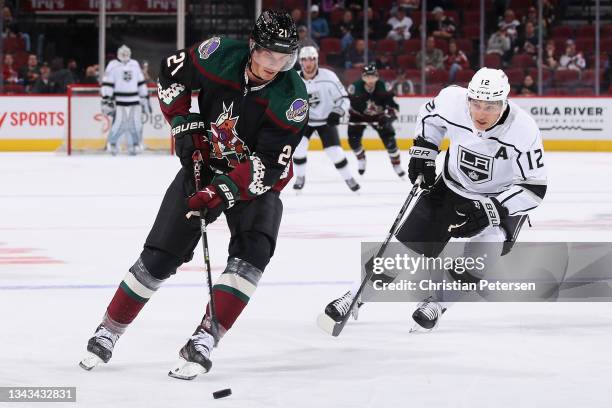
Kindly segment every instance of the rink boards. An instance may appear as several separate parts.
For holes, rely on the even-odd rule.
[[[109,118],[100,113],[99,97],[95,95],[85,95],[70,99],[66,95],[0,96],[0,151],[56,151],[66,147],[69,130],[73,136],[72,141],[73,147],[87,149],[101,149],[104,145],[109,126]],[[606,97],[577,98],[573,97],[540,97],[536,98],[512,98],[512,100],[531,114],[541,129],[546,151],[612,151],[612,98]],[[394,124],[401,149],[409,147],[415,126],[419,107],[431,98],[425,97],[397,97],[401,114]],[[169,125],[165,122],[157,101],[152,101],[153,113],[143,115],[144,137],[145,143],[157,149],[170,149]],[[371,150],[384,148],[373,129],[367,128],[364,135],[364,147]],[[346,125],[341,125],[339,129],[344,147],[348,148],[346,137]],[[321,144],[317,137],[312,139],[311,149],[321,149]],[[192,110],[197,112],[197,100],[193,97]]]

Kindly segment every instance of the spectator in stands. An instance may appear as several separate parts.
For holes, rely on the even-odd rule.
[[[312,36],[316,42],[320,42],[321,39],[330,36],[329,28],[327,20],[319,14],[319,6],[315,4],[311,6],[311,24]]]
[[[435,69],[444,69],[444,55],[441,49],[435,47],[435,40],[433,36],[428,36],[426,42],[425,65],[425,70],[428,72]],[[421,69],[422,63],[422,53],[423,52],[419,51],[416,56],[416,62],[417,68]]]
[[[368,35],[370,40],[378,40],[385,37],[388,30],[387,25],[381,22],[380,19],[376,18],[375,17],[373,9],[369,7],[367,12],[368,26]],[[355,22],[355,26],[354,35],[363,36],[364,28],[364,23],[362,17]]]
[[[36,54],[29,54],[28,57],[27,64],[19,70],[19,77],[23,83],[24,86],[26,86],[26,90],[35,83],[38,78],[40,74],[40,70],[38,60]]]
[[[83,80],[84,85],[85,84],[99,84],[99,79],[98,66],[97,64],[95,65],[91,65],[86,68],[85,72],[85,76]]]
[[[40,76],[34,85],[30,88],[30,93],[37,94],[49,94],[58,93],[56,85],[51,79],[50,74],[50,67],[45,61],[40,68]]]
[[[505,31],[511,43],[512,47],[518,36],[518,29],[521,23],[516,19],[514,11],[511,9],[507,9],[504,13],[503,19],[498,23],[498,28]]]
[[[538,36],[536,32],[534,24],[529,20],[524,26],[524,32],[518,40],[516,44],[515,53],[524,53],[535,57],[537,53],[538,41]]]
[[[531,75],[525,75],[524,79],[522,84],[518,86],[517,90],[517,94],[519,95],[528,96],[532,96],[537,94],[537,90],[535,82]]]
[[[397,41],[403,40],[407,40],[411,38],[410,30],[413,24],[413,22],[411,18],[407,16],[405,10],[402,8],[396,8],[394,13],[392,17],[388,20],[387,24],[391,26],[391,29],[388,33],[386,37]]]
[[[67,86],[75,82],[71,72],[65,68],[64,69],[63,58],[57,57],[52,60],[51,65],[51,73],[49,78],[51,82],[55,84],[56,93],[65,93],[67,90]]]
[[[552,4],[551,0],[543,0],[542,12],[545,30],[551,27],[554,23],[556,19],[557,7],[558,7],[561,12],[565,6],[563,6],[564,0],[559,2],[558,6]]]
[[[586,68],[586,62],[582,52],[577,52],[575,42],[569,38],[566,43],[566,50],[564,54],[560,57],[559,64],[559,70],[565,69],[581,71]]]
[[[524,27],[527,22],[533,23],[535,27],[536,26],[538,25],[537,12],[536,8],[532,6],[531,5],[528,9],[527,13],[521,20],[521,25]]]
[[[558,60],[556,58],[556,46],[554,40],[548,40],[546,43],[545,49],[543,52],[543,64],[544,68],[547,68],[554,71],[558,68],[559,64]]]
[[[397,78],[391,83],[393,91],[395,95],[415,95],[415,89],[413,81],[406,77],[404,69],[400,69]]]
[[[3,29],[2,36],[5,38],[21,38],[24,43],[24,50],[29,52],[31,48],[31,42],[30,37],[28,33],[21,32],[18,25],[16,21],[13,17],[11,10],[8,6],[3,6]]]
[[[333,11],[335,9],[342,8],[344,7],[343,0],[321,0],[320,3],[321,12],[325,15],[327,15]]]
[[[73,58],[69,58],[67,64],[67,68],[68,70],[71,74],[73,81],[73,83],[81,83],[82,79],[82,74],[78,66],[77,60]]]
[[[304,19],[302,11],[300,8],[294,8],[291,12],[291,16],[297,25],[295,26],[306,25],[306,21]]]
[[[456,28],[455,23],[453,19],[445,15],[442,7],[436,7],[433,11],[434,20],[428,23],[428,33],[435,38],[445,39],[446,40],[454,37]]]
[[[319,48],[316,42],[310,37],[308,33],[308,28],[303,25],[298,27],[298,34],[299,42],[298,40],[299,46],[300,48],[306,46],[313,46],[318,49]]]
[[[381,69],[394,69],[394,64],[393,57],[390,53],[386,52],[379,55],[376,59],[376,68],[380,70]]]
[[[7,53],[4,55],[3,72],[3,76],[4,84],[9,84],[13,85],[16,84],[20,84],[20,81],[18,73],[14,67],[14,59],[12,54]]]
[[[507,33],[506,29],[500,27],[497,32],[492,34],[488,41],[486,54],[497,54],[501,56],[503,60],[507,62],[510,58],[509,53],[511,50],[511,41]]]
[[[365,60],[364,56],[365,52],[365,47],[366,43],[363,39],[359,39],[354,41],[348,51],[347,58],[345,65],[346,68],[362,68],[365,64]],[[368,49],[368,61],[374,61],[375,59],[372,50]]]
[[[345,52],[352,43],[353,41],[353,34],[355,27],[354,17],[351,10],[345,10],[342,17],[342,21],[335,27],[334,34],[335,37],[340,38],[342,47],[342,51]]]
[[[456,42],[453,38],[449,42],[449,47],[448,54],[444,58],[444,65],[447,70],[449,70],[449,83],[454,83],[456,76],[457,72],[463,69],[467,69],[470,67],[468,58],[462,50],[459,50]]]

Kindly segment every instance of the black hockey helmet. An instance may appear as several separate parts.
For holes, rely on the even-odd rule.
[[[365,75],[370,75],[379,76],[378,71],[375,63],[372,62],[365,65],[362,70],[362,76]]]
[[[295,23],[290,15],[286,12],[282,11],[266,10],[259,17],[256,22],[252,32],[252,38],[257,46],[276,52],[288,54],[293,54],[299,48],[297,29]]]
[[[251,48],[251,52],[258,48],[284,54],[288,54],[292,56],[281,70],[286,71],[292,68],[295,64],[297,60],[297,55],[299,47],[297,29],[294,21],[289,13],[282,11],[264,10],[255,23],[251,36],[252,41]]]

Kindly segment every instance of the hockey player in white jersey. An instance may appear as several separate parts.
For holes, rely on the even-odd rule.
[[[304,135],[293,156],[294,171],[296,178],[293,188],[297,190],[303,189],[305,182],[305,178],[308,146],[310,137],[316,131],[322,142],[324,151],[337,169],[349,188],[353,191],[357,191],[360,187],[351,174],[345,154],[341,146],[337,128],[340,120],[350,108],[350,103],[346,91],[336,75],[332,70],[318,67],[318,50],[312,46],[304,46],[299,53],[299,60],[301,68],[300,76],[305,83],[309,97],[309,120]]]
[[[533,118],[515,104],[507,99],[510,89],[507,77],[502,70],[482,68],[474,75],[467,88],[452,86],[445,88],[432,100],[421,107],[417,120],[414,144],[410,150],[409,177],[414,184],[418,179],[423,190],[410,213],[395,233],[395,237],[417,256],[438,257],[451,238],[468,238],[464,254],[476,253],[486,245],[488,254],[497,259],[510,251],[528,214],[541,203],[545,195],[547,182],[542,141],[539,129]],[[420,303],[412,316],[418,328],[434,329],[446,306],[434,296]],[[335,321],[340,321],[347,313],[356,292],[357,287],[326,306],[325,314]],[[442,139],[446,136],[451,142],[439,175],[436,179],[436,159]],[[450,270],[445,272],[453,279],[459,277]],[[470,276],[481,280],[483,276]],[[496,259],[489,259],[489,266]]]
[[[131,51],[126,45],[122,45],[117,52],[117,59],[110,61],[106,68],[101,87],[102,105],[102,113],[112,117],[112,124],[107,143],[107,150],[116,155],[119,151],[118,141],[121,136],[127,133],[128,137],[127,143],[129,155],[134,155],[143,148],[142,139],[142,119],[141,114],[145,111],[151,112],[147,86],[141,69],[137,61],[131,59]]]

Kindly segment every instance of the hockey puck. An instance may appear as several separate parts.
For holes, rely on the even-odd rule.
[[[224,389],[217,391],[213,392],[212,396],[213,394],[214,399],[218,399],[226,397],[231,395],[232,393],[231,389],[227,388],[229,389]]]

